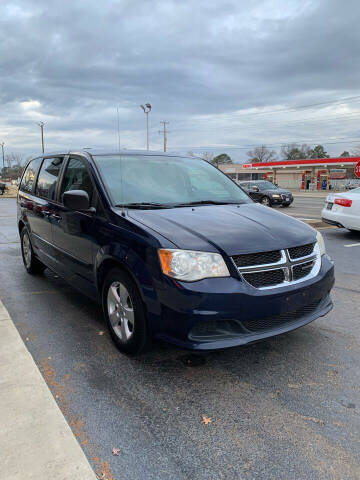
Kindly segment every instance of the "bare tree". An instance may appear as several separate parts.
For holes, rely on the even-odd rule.
[[[23,161],[22,155],[14,153],[10,153],[5,156],[5,163],[6,167],[1,169],[1,175],[5,177],[6,176],[7,178],[12,180],[15,179],[15,180],[21,176],[23,169],[22,165]]]
[[[311,158],[313,151],[307,144],[302,144],[302,145],[295,143],[291,143],[281,147],[281,154],[284,160],[299,160],[304,159]]]
[[[205,160],[210,163],[212,162],[214,158],[214,154],[213,154],[209,152],[204,152],[200,154],[199,157]]]
[[[247,154],[251,161],[255,163],[269,162],[275,160],[276,158],[276,152],[273,150],[268,149],[265,145],[261,145],[261,146],[247,152]]]
[[[23,158],[21,154],[15,153],[10,153],[5,156],[5,161],[8,165],[9,169],[10,168],[14,166],[21,166],[23,162]]]
[[[360,145],[357,145],[354,149],[351,156],[355,156],[356,157],[360,156]]]

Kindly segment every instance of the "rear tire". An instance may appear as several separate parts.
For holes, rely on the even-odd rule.
[[[150,348],[150,338],[147,325],[145,309],[137,287],[135,283],[127,273],[119,268],[114,268],[107,274],[103,284],[102,301],[104,316],[112,339],[118,349],[123,353],[130,355],[137,355],[144,352]]]
[[[30,274],[41,274],[45,270],[46,266],[35,257],[31,243],[29,233],[26,227],[24,227],[21,232],[20,236],[21,238],[21,248],[23,261],[26,271]]]
[[[260,202],[262,205],[270,207],[271,206],[271,202],[268,196],[263,196],[260,201]]]

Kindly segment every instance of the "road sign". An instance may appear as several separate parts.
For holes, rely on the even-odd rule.
[[[355,167],[355,175],[360,178],[360,160]]]

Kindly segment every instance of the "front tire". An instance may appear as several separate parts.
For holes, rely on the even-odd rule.
[[[271,203],[269,197],[265,196],[264,195],[261,199],[260,203],[265,206],[271,207]]]
[[[37,259],[34,254],[30,239],[29,233],[26,227],[24,227],[21,232],[20,237],[21,235],[21,248],[23,261],[26,271],[30,274],[40,274],[45,270],[46,266]]]
[[[142,353],[148,349],[150,343],[146,319],[146,314],[144,306],[136,285],[128,274],[119,268],[113,268],[107,275],[103,284],[102,301],[104,314],[111,337],[118,349],[122,352],[129,355],[136,355]]]

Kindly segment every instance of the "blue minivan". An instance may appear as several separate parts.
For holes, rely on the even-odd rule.
[[[244,191],[218,169],[203,160],[168,154],[122,151],[118,153],[94,153],[73,151],[43,155],[30,160],[24,171],[18,193],[18,225],[25,268],[31,274],[38,274],[48,267],[86,295],[102,304],[105,318],[114,342],[123,353],[136,354],[145,350],[153,337],[187,349],[208,350],[244,345],[298,328],[328,313],[332,307],[330,291],[334,283],[334,265],[327,254],[321,234],[304,223],[252,201]]]

